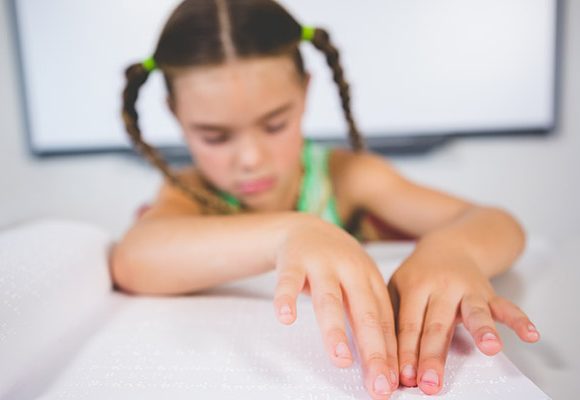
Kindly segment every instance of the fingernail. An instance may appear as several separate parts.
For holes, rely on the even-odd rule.
[[[351,355],[348,346],[343,342],[341,342],[336,346],[335,351],[335,355],[340,358],[351,358]]]
[[[497,339],[496,335],[490,332],[486,332],[482,337],[481,340],[484,341],[496,341]]]
[[[433,370],[428,370],[423,373],[421,380],[422,383],[432,386],[438,386],[439,382],[439,378],[437,373]]]
[[[529,324],[528,327],[528,337],[533,340],[537,340],[539,337],[539,333],[533,324]]]
[[[291,315],[291,309],[289,305],[287,304],[285,304],[280,307],[280,312],[279,310],[280,315],[285,316]]]
[[[382,375],[377,376],[374,383],[374,390],[377,394],[382,395],[389,394],[391,393],[390,388],[389,382],[384,374],[380,374]]]
[[[416,373],[415,368],[411,365],[405,365],[401,372],[403,376],[409,379],[412,379],[416,377]]]

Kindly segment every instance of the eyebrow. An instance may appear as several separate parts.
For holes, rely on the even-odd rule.
[[[289,102],[278,107],[266,113],[259,117],[256,121],[258,123],[263,123],[269,119],[284,113],[288,111],[293,107],[293,103]],[[196,122],[190,124],[190,127],[200,130],[209,131],[215,131],[226,132],[231,130],[231,128],[227,126],[204,123],[194,123]]]

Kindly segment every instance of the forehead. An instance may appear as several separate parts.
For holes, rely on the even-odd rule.
[[[243,116],[250,118],[272,109],[284,102],[290,101],[301,93],[302,89],[297,72],[292,60],[288,57],[272,57],[233,61],[222,65],[192,68],[180,73],[173,79],[173,91],[176,110],[180,116],[193,120],[198,119],[217,122]]]

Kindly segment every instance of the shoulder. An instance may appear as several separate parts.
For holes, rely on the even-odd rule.
[[[364,199],[373,194],[374,189],[379,185],[383,187],[400,184],[403,178],[386,158],[380,155],[368,151],[360,152],[344,149],[333,149],[330,154],[329,161],[329,170],[337,196],[348,198],[351,201],[358,204],[364,203]]]
[[[158,191],[155,199],[148,210],[143,216],[149,218],[153,216],[184,215],[201,214],[201,207],[189,196],[180,189],[166,179],[165,179]],[[189,166],[174,171],[174,173],[181,182],[195,190],[203,188],[203,182],[199,174],[193,166]]]

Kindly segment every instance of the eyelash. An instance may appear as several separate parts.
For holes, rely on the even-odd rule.
[[[202,139],[206,142],[206,143],[215,145],[224,143],[229,139],[229,135],[225,134],[223,134],[218,136],[212,137],[207,136]]]
[[[213,137],[206,136],[202,139],[209,144],[216,145],[224,143],[229,140],[229,134],[223,134]],[[265,131],[272,134],[282,131],[287,126],[287,122],[283,122],[276,125],[266,126]]]
[[[271,126],[266,126],[265,128],[266,132],[270,133],[274,133],[278,132],[282,130],[287,126],[287,122],[284,122],[279,124]]]

